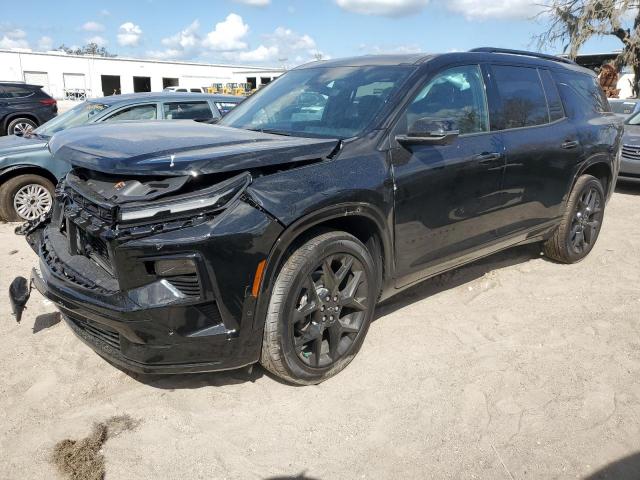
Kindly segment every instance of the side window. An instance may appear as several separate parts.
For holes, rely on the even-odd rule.
[[[496,65],[492,66],[493,75],[501,102],[500,108],[492,118],[492,129],[499,130],[527,127],[545,124],[549,122],[549,114],[545,96],[537,69],[533,68]]]
[[[192,88],[191,87],[190,92],[201,93],[202,93],[202,90],[199,88]]]
[[[481,69],[476,65],[451,68],[438,74],[422,89],[408,108],[403,120],[409,133],[413,131],[438,130],[458,130],[461,135],[488,131],[489,127],[487,103]]]
[[[135,106],[129,107],[115,113],[103,121],[107,122],[133,120],[153,120],[157,118],[157,114],[156,105],[139,105]]]
[[[35,92],[27,87],[13,86],[3,86],[5,98],[21,98],[30,96]]]
[[[231,110],[237,106],[237,103],[231,102],[216,102],[216,106],[218,109],[221,115],[225,115],[231,111]]]
[[[548,70],[539,70],[540,75],[546,96],[549,112],[549,117],[551,122],[559,120],[565,117],[563,105],[556,84]]]
[[[577,117],[584,116],[586,112],[598,113],[609,112],[611,111],[608,101],[595,76],[569,71],[564,72],[554,71],[554,76],[557,80],[561,95],[571,117]]]
[[[199,102],[177,102],[167,103],[163,105],[164,113],[164,118],[170,120],[187,119],[205,121],[213,119],[213,115],[208,102],[203,101]]]

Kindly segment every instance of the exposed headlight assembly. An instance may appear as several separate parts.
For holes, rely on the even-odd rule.
[[[188,194],[180,195],[160,202],[132,204],[120,208],[119,220],[123,222],[133,222],[153,219],[157,217],[166,216],[174,217],[186,212],[210,211],[219,209],[240,195],[251,182],[251,175],[246,172],[213,186]]]

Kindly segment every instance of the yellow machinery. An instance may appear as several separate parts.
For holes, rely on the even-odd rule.
[[[215,94],[220,94],[224,93],[224,88],[222,83],[215,83],[208,87],[208,93]]]

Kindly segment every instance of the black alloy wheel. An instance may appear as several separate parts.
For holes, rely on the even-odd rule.
[[[377,270],[370,252],[360,241],[348,233],[335,231],[321,234],[310,240],[292,253],[279,271],[272,292],[265,324],[261,362],[265,368],[288,382],[305,385],[320,383],[344,369],[355,356],[362,345],[372,318],[379,291]]]
[[[544,252],[546,256],[562,263],[575,263],[586,257],[593,248],[599,236],[604,216],[605,206],[605,195],[602,182],[598,179],[590,175],[582,175],[577,181],[569,197],[563,217],[558,227],[550,238],[543,244]]]

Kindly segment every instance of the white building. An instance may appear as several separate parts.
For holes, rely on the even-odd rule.
[[[0,49],[0,81],[22,81],[43,86],[46,91],[55,98],[62,99],[69,96],[69,92],[84,93],[89,99],[119,93],[129,93],[150,91],[157,92],[168,86],[206,87],[219,83],[248,83],[254,88],[261,86],[283,73],[283,69],[216,64],[138,59],[119,57],[112,58],[70,55],[60,51],[42,52],[7,50]]]

